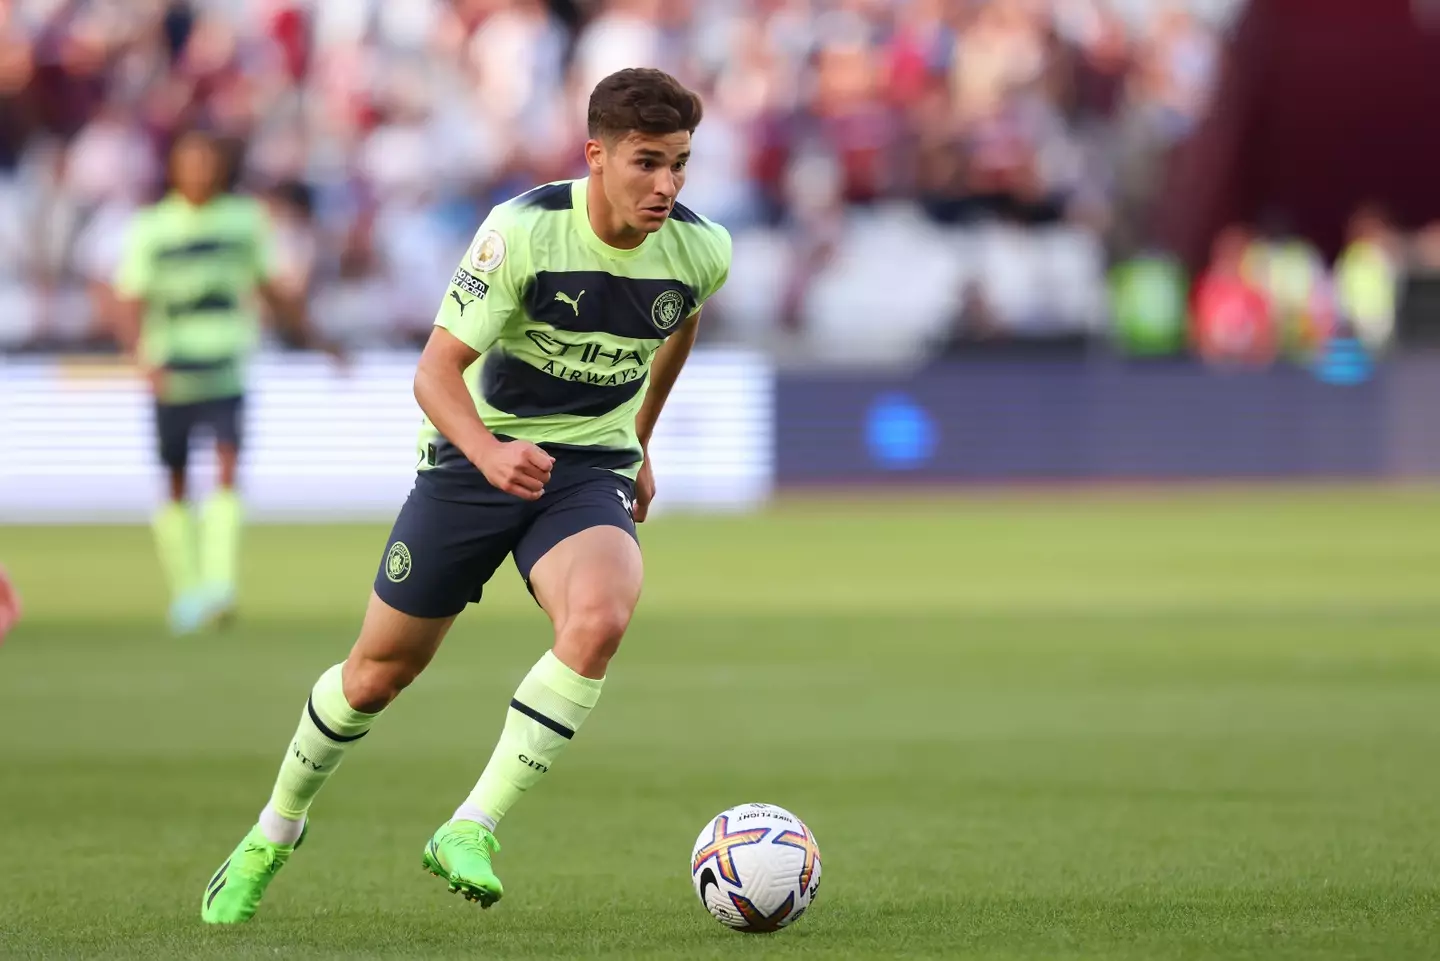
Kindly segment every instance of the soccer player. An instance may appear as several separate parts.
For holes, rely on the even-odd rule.
[[[143,372],[154,395],[160,459],[168,472],[169,500],[153,520],[157,549],[171,590],[170,623],[175,633],[186,634],[228,614],[234,604],[242,509],[235,490],[241,431],[245,357],[259,334],[253,295],[259,294],[300,339],[307,339],[302,303],[283,295],[269,280],[272,271],[269,230],[258,202],[227,192],[228,165],[220,142],[198,130],[179,137],[170,156],[171,193],[157,204],[138,213],[128,235],[116,283],[122,315],[118,333],[121,346]],[[188,504],[187,466],[192,433],[201,426],[214,433],[219,464],[218,487],[199,510],[198,526]]]
[[[458,613],[481,597],[482,588],[508,554],[553,625],[554,643],[523,679],[508,706],[497,746],[473,790],[423,848],[423,867],[486,908],[503,895],[492,865],[497,822],[553,767],[600,698],[604,679],[641,593],[642,562],[634,525],[645,518],[655,487],[645,448],[694,341],[700,308],[729,275],[730,241],[725,230],[677,203],[701,110],[699,98],[662,71],[630,68],[600,81],[588,101],[587,179],[544,185],[496,207],[482,224],[445,293],[415,378],[415,395],[425,415],[416,484],[392,529],[360,633],[346,660],[323,673],[311,691],[260,819],[211,878],[202,896],[202,918],[228,924],[252,918],[270,881],[304,839],[311,802],[346,754],[430,661]]]

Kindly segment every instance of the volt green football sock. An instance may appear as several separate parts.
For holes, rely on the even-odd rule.
[[[282,818],[295,822],[302,821],[315,796],[337,767],[347,749],[366,733],[379,715],[360,712],[350,706],[343,693],[341,677],[342,665],[335,665],[324,673],[316,683],[302,712],[297,730],[282,762],[267,810],[272,810]],[[281,840],[276,843],[294,843]]]
[[[524,678],[511,702],[503,730],[492,757],[473,790],[455,814],[456,819],[477,821],[492,831],[520,796],[546,774],[599,700],[604,679],[585,678],[569,668],[548,651]]]
[[[152,523],[158,554],[172,597],[178,597],[195,589],[199,582],[196,536],[194,520],[187,504],[173,501],[168,503],[155,514]]]
[[[233,595],[235,589],[242,521],[242,508],[240,500],[233,490],[221,488],[216,490],[203,505],[200,517],[200,569],[201,581],[206,588],[226,597]]]

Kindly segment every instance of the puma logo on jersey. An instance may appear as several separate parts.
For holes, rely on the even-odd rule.
[[[578,303],[586,291],[582,289],[579,294],[573,299],[566,293],[562,291],[555,294],[555,301],[564,303],[572,307],[576,317],[578,317],[579,310]]]
[[[452,290],[450,293],[450,297],[459,305],[461,315],[463,318],[464,311],[468,306],[474,302],[474,299],[467,301],[463,299],[458,292]]]

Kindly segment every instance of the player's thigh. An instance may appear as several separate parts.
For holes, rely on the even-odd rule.
[[[417,475],[416,483],[395,521],[374,582],[374,594],[390,608],[413,617],[429,619],[453,617],[481,598],[485,584],[514,547],[525,524],[527,503],[498,491],[460,492],[453,481],[428,471]],[[458,500],[459,496],[471,496],[472,500]]]
[[[221,485],[234,486],[236,479],[239,453],[243,446],[244,432],[244,398],[237,396],[205,402],[204,421],[214,435]]]
[[[342,681],[347,700],[358,710],[371,712],[380,710],[429,665],[454,620],[454,616],[434,618],[416,617],[396,610],[372,592],[361,629],[342,669]]]
[[[588,634],[619,640],[638,602],[643,584],[643,561],[630,511],[634,493],[627,480],[617,483],[608,478],[567,491],[554,504],[543,504],[515,550],[516,565],[540,604],[551,618],[559,635],[581,626]]]
[[[361,652],[366,659],[383,662],[423,660],[428,663],[455,620],[454,616],[434,618],[416,617],[397,610],[386,603],[371,591],[364,618],[354,649]]]
[[[217,446],[229,447],[238,450],[243,445],[244,425],[243,421],[245,404],[242,395],[209,400],[197,405],[197,422],[202,423],[212,432]]]
[[[191,437],[198,417],[198,404],[171,404],[157,401],[155,405],[155,424],[160,462],[172,471],[182,472],[187,468]]]

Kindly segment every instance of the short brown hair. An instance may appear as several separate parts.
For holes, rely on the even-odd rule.
[[[588,107],[588,130],[590,138],[616,139],[633,132],[656,135],[670,134],[684,130],[693,134],[702,119],[703,109],[700,97],[667,73],[652,68],[629,68],[614,73],[600,81],[592,92]]]

